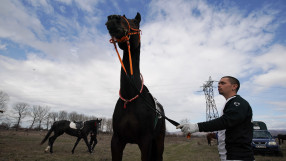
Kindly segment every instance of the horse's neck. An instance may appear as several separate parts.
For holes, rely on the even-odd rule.
[[[88,134],[92,129],[90,124],[89,124],[85,124],[84,128],[82,129]]]
[[[124,98],[128,99],[132,98],[139,93],[138,92],[138,88],[140,91],[142,83],[140,76],[140,46],[134,50],[131,50],[132,61],[133,71],[133,76],[131,76],[130,72],[129,55],[128,50],[124,51],[123,56],[123,62],[125,67],[128,74],[129,80],[126,76],[126,74],[124,71],[122,67],[121,70],[121,75],[120,86],[121,94]],[[137,89],[134,88],[130,83],[130,80],[134,82],[137,88]]]

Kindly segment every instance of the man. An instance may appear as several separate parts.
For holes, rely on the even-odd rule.
[[[251,144],[253,136],[252,113],[251,107],[248,102],[238,95],[237,95],[240,85],[239,81],[235,78],[230,76],[225,76],[221,78],[218,84],[218,89],[219,93],[225,97],[226,101],[224,108],[220,117],[216,119],[206,122],[202,122],[195,124],[190,124],[178,125],[177,128],[181,128],[182,132],[187,135],[188,133],[201,132],[205,132],[216,131],[220,130],[218,133],[218,149],[220,157],[222,161],[233,160],[253,161],[254,159]]]

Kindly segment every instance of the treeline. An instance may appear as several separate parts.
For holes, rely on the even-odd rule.
[[[112,119],[108,118],[101,118],[94,116],[89,116],[75,112],[75,111],[71,112],[65,111],[51,111],[51,108],[49,106],[35,105],[30,105],[24,102],[19,102],[15,104],[10,108],[7,105],[9,98],[8,94],[0,90],[0,128],[8,129],[12,128],[16,130],[23,129],[29,129],[38,130],[49,129],[52,124],[56,121],[62,120],[79,121],[84,121],[96,119],[102,119],[101,126],[99,131],[108,133],[112,132]]]

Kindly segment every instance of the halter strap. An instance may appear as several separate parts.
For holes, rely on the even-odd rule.
[[[139,94],[138,94],[134,97],[133,98],[128,100],[129,99],[124,99],[121,94],[121,90],[119,90],[119,93],[120,99],[124,101],[124,110],[126,107],[127,103],[131,102],[139,97]],[[142,74],[140,74],[142,84],[141,85],[140,93],[142,93],[143,89],[144,81]]]
[[[127,76],[127,72],[126,70],[123,62],[121,58],[117,48],[116,45],[117,42],[126,42],[128,47],[129,58],[130,72],[132,76],[133,74],[133,70],[131,54],[130,49],[130,44],[129,40],[131,35],[133,35],[138,34],[139,36],[139,43],[140,41],[140,34],[141,30],[139,29],[137,29],[131,28],[129,23],[127,19],[123,16],[121,17],[127,22],[128,26],[128,31],[126,35],[119,39],[117,39],[114,37],[113,36],[110,40],[110,43],[113,43],[118,56],[120,62],[123,69]],[[131,32],[132,29],[135,32]]]

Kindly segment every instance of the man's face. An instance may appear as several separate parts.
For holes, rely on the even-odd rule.
[[[229,79],[227,78],[221,78],[221,79],[218,84],[218,90],[219,94],[220,94],[224,96],[228,95],[233,92],[234,92],[235,88],[235,85],[230,83]]]

